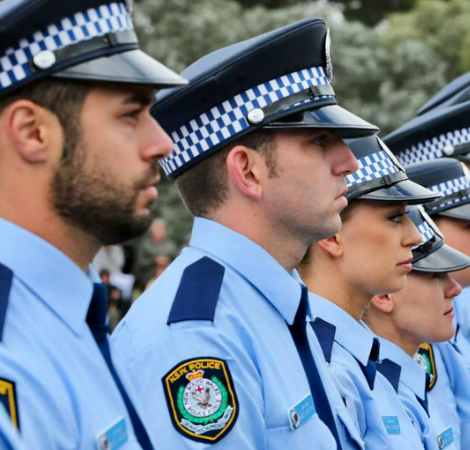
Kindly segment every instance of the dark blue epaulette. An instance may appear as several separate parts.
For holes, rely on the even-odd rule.
[[[207,257],[204,257],[185,268],[168,318],[167,325],[177,322],[192,320],[204,320],[213,321],[221,287],[223,282],[225,267],[222,265]]]
[[[401,366],[394,362],[388,359],[384,359],[381,363],[376,365],[378,371],[388,380],[395,390],[397,392],[398,392],[400,376],[401,372]]]
[[[0,343],[2,340],[4,327],[6,319],[6,315],[8,304],[11,287],[12,283],[13,273],[9,268],[5,266],[0,263]]]
[[[330,363],[331,359],[332,349],[334,341],[336,331],[336,327],[320,318],[317,317],[314,321],[310,322],[311,325],[316,335],[322,349],[326,362]]]

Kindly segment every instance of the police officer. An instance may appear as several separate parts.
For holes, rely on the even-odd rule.
[[[308,19],[220,50],[201,58],[181,74],[192,82],[187,89],[163,92],[153,114],[175,141],[173,153],[161,162],[165,172],[175,180],[181,197],[195,219],[191,243],[143,295],[112,334],[117,353],[145,404],[155,434],[164,448],[207,448],[216,442],[219,448],[270,449],[309,449],[362,448],[362,444],[329,375],[311,326],[307,326],[308,304],[307,292],[294,270],[311,242],[335,233],[340,227],[339,212],[346,206],[346,175],[358,169],[355,159],[340,138],[369,135],[378,129],[338,106],[331,83],[332,69],[327,28],[321,19]]]
[[[460,441],[459,430],[454,430],[451,417],[428,396],[428,390],[432,389],[437,380],[436,375],[433,371],[434,364],[432,347],[426,343],[447,341],[454,334],[452,299],[461,292],[461,286],[447,274],[470,266],[470,258],[445,244],[441,233],[433,221],[420,206],[408,210],[408,216],[418,228],[422,238],[421,244],[413,248],[413,269],[408,276],[406,287],[397,293],[375,296],[365,316],[366,322],[380,337],[382,363],[377,367],[387,378],[396,390],[413,421],[418,424],[426,449],[457,449]],[[425,353],[420,354],[414,359],[415,354],[421,344],[426,344],[422,349]],[[422,370],[420,365],[429,370],[429,374]]]
[[[349,205],[341,214],[343,227],[335,236],[313,244],[298,269],[310,291],[312,314],[316,319],[312,324],[322,346],[329,369],[359,430],[367,448],[422,449],[423,445],[419,432],[411,421],[398,396],[386,378],[376,373],[380,360],[378,340],[361,320],[374,295],[393,293],[403,288],[406,282],[406,275],[411,269],[411,248],[419,243],[421,238],[414,225],[405,213],[406,204],[422,203],[434,200],[440,196],[408,180],[405,171],[380,139],[376,136],[346,141],[360,163],[358,171],[347,176]]]
[[[157,194],[154,184],[158,183],[157,160],[168,155],[172,142],[150,115],[155,88],[185,85],[185,80],[140,51],[131,19],[131,2],[100,0],[63,1],[57,0],[3,0],[0,5],[0,358],[0,396],[15,427],[19,429],[27,448],[55,449],[128,448],[152,448],[138,402],[126,377],[114,360],[107,338],[106,313],[106,290],[89,264],[101,245],[120,242],[145,230],[151,221],[149,207]]]
[[[469,235],[468,224],[469,217],[468,192],[470,185],[468,170],[457,158],[466,158],[468,138],[465,129],[470,102],[460,104],[438,107],[425,113],[409,122],[386,138],[399,159],[410,161],[420,161],[407,167],[410,177],[417,182],[444,195],[443,199],[425,206],[426,210],[435,220],[450,245],[470,256],[470,249],[467,243]],[[430,354],[432,363],[428,367],[430,375],[437,374],[435,383],[430,387],[430,396],[450,420],[454,433],[454,438],[459,445],[470,441],[468,432],[470,421],[470,392],[468,388],[470,380],[466,367],[470,367],[469,352],[470,348],[466,340],[465,312],[468,289],[464,289],[463,293],[455,299],[456,333],[450,343],[423,346],[419,351],[426,357]],[[470,284],[470,271],[467,269],[453,273],[453,277],[465,288]],[[452,156],[456,159],[442,158],[446,155]]]

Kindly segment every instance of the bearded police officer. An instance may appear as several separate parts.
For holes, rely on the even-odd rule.
[[[186,84],[184,79],[140,51],[133,27],[130,2],[99,0],[64,1],[58,0],[5,0],[0,3],[0,342],[0,396],[13,424],[20,432],[27,448],[54,449],[129,448],[152,448],[138,402],[125,375],[115,362],[107,338],[105,289],[89,265],[100,245],[120,242],[143,232],[151,222],[149,207],[158,194],[154,186],[158,181],[157,160],[171,152],[171,140],[149,114],[155,89]]]
[[[328,373],[316,336],[306,322],[309,313],[306,288],[294,270],[310,243],[335,233],[340,227],[339,212],[347,205],[345,175],[358,169],[356,161],[340,138],[373,134],[378,129],[338,106],[331,83],[332,71],[327,28],[321,19],[309,19],[209,54],[182,72],[192,83],[186,90],[163,92],[153,114],[175,141],[173,153],[161,162],[165,171],[175,182],[187,209],[196,216],[190,245],[139,300],[113,334],[118,355],[145,404],[154,432],[164,448],[207,448],[211,443],[227,449],[306,449],[363,448],[363,444]]]

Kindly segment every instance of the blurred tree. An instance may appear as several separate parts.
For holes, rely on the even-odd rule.
[[[393,52],[394,48],[404,42],[424,42],[446,66],[445,74],[448,81],[470,70],[470,26],[470,0],[418,0],[416,8],[406,13],[391,15],[389,25],[385,31],[382,43],[388,51]]]
[[[348,20],[358,20],[369,26],[373,26],[377,24],[387,17],[390,13],[411,10],[415,5],[418,0],[331,0],[333,1],[342,4],[345,17]]]
[[[323,17],[331,29],[335,72],[334,85],[340,104],[382,128],[382,134],[389,132],[414,116],[416,109],[446,83],[447,59],[442,59],[437,45],[427,45],[421,35],[414,36],[411,40],[401,28],[411,31],[407,20],[403,25],[394,17],[390,25],[371,28],[359,22],[347,22],[339,6],[324,1],[304,3],[275,9],[268,9],[263,6],[244,8],[240,1],[228,0],[142,0],[136,6],[136,21],[142,48],[176,71],[180,71],[200,57],[217,49],[307,17]],[[168,221],[169,236],[180,245],[186,241],[190,232],[192,220],[182,205],[172,182],[165,181],[159,189],[160,197],[154,211]],[[421,3],[441,3],[441,0],[427,0]],[[449,3],[464,2],[469,0],[450,0]],[[451,33],[451,26],[446,26],[447,33]],[[408,17],[415,11],[399,16]]]

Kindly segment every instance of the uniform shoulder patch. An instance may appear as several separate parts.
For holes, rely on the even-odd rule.
[[[180,283],[168,318],[167,324],[189,320],[206,320],[213,321],[218,300],[224,276],[225,268],[224,266],[207,257],[203,257],[184,269]]]
[[[168,407],[172,422],[176,430],[184,436],[195,441],[212,444],[218,442],[226,436],[237,420],[239,408],[236,394],[228,366],[224,360],[210,357],[201,357],[181,362],[168,372],[162,379]]]
[[[436,383],[438,377],[435,360],[433,348],[431,344],[422,344],[419,348],[417,353],[415,354],[414,358],[423,369],[429,376],[428,391],[432,390]]]
[[[16,429],[20,429],[18,405],[16,394],[16,387],[14,382],[8,379],[0,378],[0,404],[4,407],[12,422]]]

